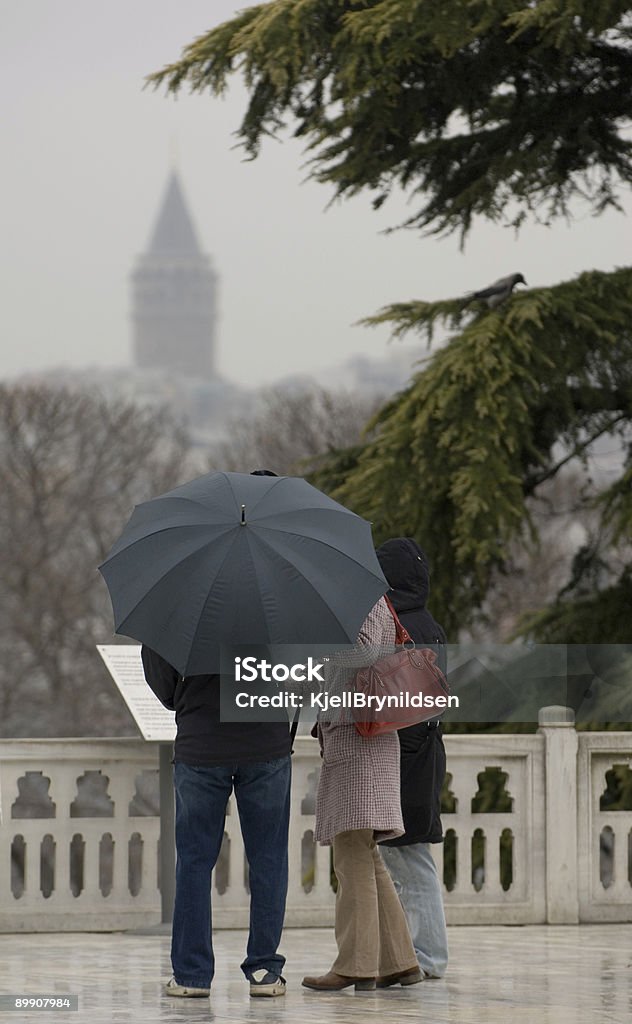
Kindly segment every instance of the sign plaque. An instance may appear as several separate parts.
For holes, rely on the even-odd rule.
[[[176,734],[175,713],[166,709],[157,698],[146,682],[142,666],[140,645],[116,644],[112,645],[97,645],[98,650],[136,723],[144,739],[148,741],[173,742]]]

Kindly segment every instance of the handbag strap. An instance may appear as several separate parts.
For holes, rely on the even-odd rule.
[[[396,645],[410,644],[414,643],[410,635],[401,622],[390,599],[385,593],[384,598],[393,617],[396,631]]]
[[[296,737],[301,709],[301,705],[299,705],[295,712],[290,731],[290,743],[291,747],[290,754],[294,754],[294,744]]]

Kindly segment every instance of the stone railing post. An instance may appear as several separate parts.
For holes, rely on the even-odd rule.
[[[579,920],[578,880],[577,803],[577,762],[578,740],[574,724],[574,712],[570,707],[550,706],[539,709],[539,732],[544,736],[545,744],[544,798],[545,802],[546,919],[549,924],[576,924]]]

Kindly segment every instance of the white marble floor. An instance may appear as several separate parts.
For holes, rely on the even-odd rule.
[[[281,951],[288,957],[285,973],[289,984],[285,998],[252,1000],[238,966],[243,957],[246,935],[242,930],[216,932],[217,969],[210,1000],[175,1000],[162,996],[160,980],[169,976],[169,939],[165,935],[48,933],[0,935],[0,995],[78,995],[78,1010],[0,1011],[0,1021],[41,1024],[47,1019],[58,1024],[198,1024],[209,1021],[305,1023],[308,1019],[323,1024],[354,1024],[426,1022],[430,1024],[629,1024],[632,1020],[632,927],[624,925],[593,926],[457,927],[450,929],[451,962],[446,978],[408,988],[357,994],[351,990],[324,995],[300,987],[302,974],[325,971],[333,960],[334,946],[330,929],[287,929]]]

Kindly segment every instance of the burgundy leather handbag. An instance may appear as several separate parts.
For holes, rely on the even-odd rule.
[[[449,687],[445,676],[438,666],[435,652],[427,648],[416,648],[408,632],[401,623],[389,598],[384,596],[393,617],[396,629],[396,645],[401,649],[358,671],[354,678],[354,690],[356,694],[365,694],[365,706],[354,706],[352,711],[356,730],[361,736],[369,737],[397,730],[437,717],[448,705]]]

